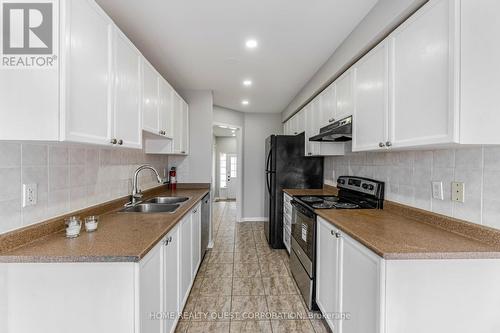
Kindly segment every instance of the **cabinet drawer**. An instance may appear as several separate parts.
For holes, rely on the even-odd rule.
[[[291,217],[286,215],[284,215],[283,218],[283,224],[284,228],[289,228],[291,231]]]
[[[289,228],[285,226],[283,229],[283,240],[285,247],[286,248],[288,253],[290,254],[291,244],[291,232]]]

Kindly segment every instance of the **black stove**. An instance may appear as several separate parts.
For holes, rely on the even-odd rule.
[[[338,178],[337,186],[339,191],[338,196],[298,196],[294,197],[294,200],[312,210],[317,209],[383,209],[384,183],[370,179],[359,177],[350,177],[344,176]]]
[[[293,209],[292,214],[290,264],[290,270],[297,283],[306,303],[307,307],[311,310],[316,309],[314,294],[315,294],[315,264],[316,230],[316,214],[315,210],[324,209],[383,209],[384,187],[384,183],[378,181],[360,177],[343,176],[338,178],[337,184],[338,192],[338,196],[294,196],[292,202]]]

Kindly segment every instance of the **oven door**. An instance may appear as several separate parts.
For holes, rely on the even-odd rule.
[[[292,236],[298,246],[303,250],[304,254],[308,257],[311,262],[314,262],[314,251],[315,243],[314,245],[315,233],[315,215],[313,212],[296,201],[292,201],[293,208],[292,215],[292,231],[291,229]]]

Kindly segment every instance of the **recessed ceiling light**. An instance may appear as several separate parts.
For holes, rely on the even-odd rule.
[[[223,129],[227,129],[228,127],[227,126],[219,125],[218,127]]]
[[[244,100],[240,103],[242,103],[242,105],[248,105],[249,103],[249,101],[248,100]]]
[[[252,81],[250,80],[244,80],[243,83],[243,85],[248,87],[252,85]]]
[[[257,40],[253,39],[248,39],[250,40],[247,40],[245,45],[246,45],[247,48],[252,49],[256,48],[258,45],[258,44]]]

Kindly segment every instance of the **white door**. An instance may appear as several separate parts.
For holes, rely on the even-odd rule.
[[[353,73],[351,69],[347,71],[335,81],[336,87],[336,117],[333,117],[337,120],[347,117],[353,114],[354,103],[353,98]]]
[[[179,306],[179,241],[178,237],[179,235],[179,228],[177,227],[165,237],[166,243],[164,247],[164,290],[163,294],[164,304],[164,313],[177,313],[180,311]],[[175,328],[174,325],[176,321],[170,317],[165,320],[165,327],[164,332],[168,333],[173,332]]]
[[[238,169],[238,156],[235,154],[227,154],[226,161],[226,169],[227,199],[235,199],[237,191],[238,185],[239,170]]]
[[[392,58],[393,81],[391,115],[391,140],[393,147],[404,147],[431,144],[448,143],[452,141],[453,135],[453,105],[452,101],[453,87],[449,85],[451,81],[450,72],[453,68],[450,44],[450,37],[454,33],[450,24],[450,5],[453,1],[440,0],[429,3],[399,27],[390,37]]]
[[[336,101],[336,85],[337,84],[333,83],[324,90],[320,96],[321,110],[321,114],[319,124],[320,128],[325,126],[336,121],[336,110],[337,106]]]
[[[111,107],[112,73],[111,55],[112,51],[112,22],[100,8],[93,1],[82,0],[69,3],[70,28],[70,41],[66,50],[66,83],[65,104],[63,108],[65,128],[62,132],[62,140],[92,143],[97,144],[109,144],[111,137],[111,126],[112,111]]]
[[[140,332],[161,333],[161,328],[162,324],[161,320],[152,320],[150,316],[152,314],[163,312],[162,306],[163,300],[161,291],[162,289],[163,278],[162,263],[162,246],[161,244],[154,247],[139,263],[139,294],[140,300],[139,312]]]
[[[115,31],[115,41],[114,45],[115,53],[114,99],[113,136],[117,141],[119,145],[131,148],[142,148],[141,92],[141,72],[140,74],[141,59],[140,54],[125,36],[119,31]]]
[[[144,130],[155,134],[159,134],[159,110],[158,105],[159,101],[158,86],[158,75],[156,71],[147,61],[143,61],[143,128]]]
[[[162,78],[159,78],[159,129],[164,132],[164,136],[171,138],[173,138],[173,121],[172,117],[173,113],[173,90],[170,86],[167,81]]]
[[[357,242],[345,235],[340,238],[341,248],[341,282],[341,312],[350,314],[350,319],[341,321],[340,333],[357,333],[362,332],[381,333],[381,323],[380,318],[382,317],[381,308],[381,287],[382,283],[381,279],[382,273],[382,259]]]
[[[389,102],[388,87],[389,70],[388,65],[389,58],[388,43],[384,41],[362,58],[359,62],[354,65],[355,85],[355,99],[353,130],[353,151],[359,151],[380,149],[385,147],[388,139],[387,127],[388,117],[388,106]]]
[[[173,149],[174,153],[181,153],[182,149],[183,127],[183,117],[182,104],[182,100],[175,92],[173,95],[173,116],[172,114],[174,128],[173,129]]]
[[[200,264],[201,258],[201,204],[198,204],[192,211],[192,253],[192,279],[194,279],[198,270]]]
[[[189,152],[189,107],[187,103],[185,101],[181,100],[182,118],[182,139],[181,154],[186,154],[186,156]]]
[[[340,265],[340,251],[339,242],[336,237],[337,229],[332,225],[321,218],[318,218],[317,229],[317,263],[316,272],[317,276],[316,297],[317,304],[324,315],[339,313],[340,291],[340,277],[339,273]],[[336,331],[337,322],[332,317],[327,317],[327,322],[332,331]]]
[[[192,221],[191,214],[187,214],[183,219],[180,224],[180,283],[179,294],[180,308],[183,307],[187,299],[192,280],[192,227],[191,223]]]

